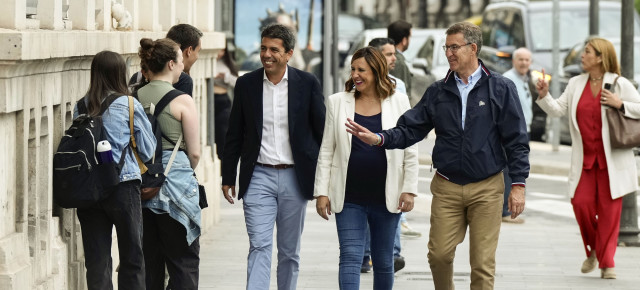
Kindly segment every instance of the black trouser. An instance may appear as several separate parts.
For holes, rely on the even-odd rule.
[[[216,152],[219,159],[222,159],[222,153],[224,148],[225,138],[227,132],[231,107],[231,102],[230,98],[227,93],[223,94],[214,94],[214,108],[215,106],[214,120],[215,132],[214,139],[216,146]]]
[[[169,274],[169,284],[167,289],[176,290],[194,290],[198,289],[199,273],[199,253],[200,249],[199,238],[196,238],[191,245],[187,245],[186,234],[186,230],[183,225],[169,216],[169,214],[156,214],[147,208],[143,209],[144,231],[144,257],[146,266],[146,285],[148,290],[164,290],[165,272],[165,263]]]
[[[140,290],[145,289],[145,267],[142,246],[142,229],[140,191],[140,181],[136,180],[120,183],[115,192],[104,200],[89,208],[77,210],[77,214],[82,230],[83,246],[85,254],[85,264],[88,289],[92,290],[113,289],[111,273],[112,269],[111,249],[112,243],[112,229],[115,224],[120,261],[120,267],[118,273],[118,289],[131,289]]]

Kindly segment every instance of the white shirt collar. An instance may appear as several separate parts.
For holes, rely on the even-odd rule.
[[[285,69],[285,72],[281,81],[279,82],[282,82],[282,80],[287,80],[288,82],[288,64]],[[268,78],[266,74],[266,70],[264,71],[263,72],[263,80],[265,80],[271,82]]]

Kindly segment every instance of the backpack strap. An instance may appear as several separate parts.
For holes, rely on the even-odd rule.
[[[121,96],[117,93],[109,95],[105,98],[101,104],[101,108],[99,114],[100,115],[102,115],[110,106],[113,102]],[[88,109],[86,105],[86,96],[78,100],[77,105],[78,113],[81,114],[88,114]]]
[[[156,119],[157,119],[159,115],[170,103],[172,101],[179,96],[186,93],[176,89],[173,89],[165,94],[156,105],[155,105],[153,114]],[[173,141],[167,136],[163,133],[162,132],[162,137],[171,144],[175,145],[176,144],[180,144]]]
[[[144,163],[141,159],[138,153],[136,141],[135,140],[133,127],[134,121],[134,105],[133,98],[132,96],[128,96],[129,106],[129,119],[130,137],[130,141],[129,145],[133,152],[139,166],[141,174],[142,174],[146,173],[148,169]]]
[[[176,156],[176,154],[179,148],[179,144],[181,143],[183,136],[183,134],[182,133],[179,137],[173,150],[164,173],[165,176],[168,176],[169,171]]]
[[[157,118],[167,105],[177,97],[185,93],[179,90],[175,89],[173,89],[165,94],[155,106],[154,112],[153,115]]]

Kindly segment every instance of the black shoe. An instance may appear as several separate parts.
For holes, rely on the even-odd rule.
[[[363,261],[361,267],[361,273],[367,273],[371,272],[372,266],[370,256],[364,256]]]
[[[396,256],[398,257],[394,257],[394,272],[397,272],[405,267],[405,261],[403,256]]]

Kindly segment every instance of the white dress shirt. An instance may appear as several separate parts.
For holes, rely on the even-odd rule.
[[[265,72],[263,79],[263,115],[262,138],[261,146],[257,162],[265,164],[277,165],[280,164],[294,164],[293,157],[290,145],[288,117],[288,65],[281,81],[277,84],[273,84],[267,77]]]

